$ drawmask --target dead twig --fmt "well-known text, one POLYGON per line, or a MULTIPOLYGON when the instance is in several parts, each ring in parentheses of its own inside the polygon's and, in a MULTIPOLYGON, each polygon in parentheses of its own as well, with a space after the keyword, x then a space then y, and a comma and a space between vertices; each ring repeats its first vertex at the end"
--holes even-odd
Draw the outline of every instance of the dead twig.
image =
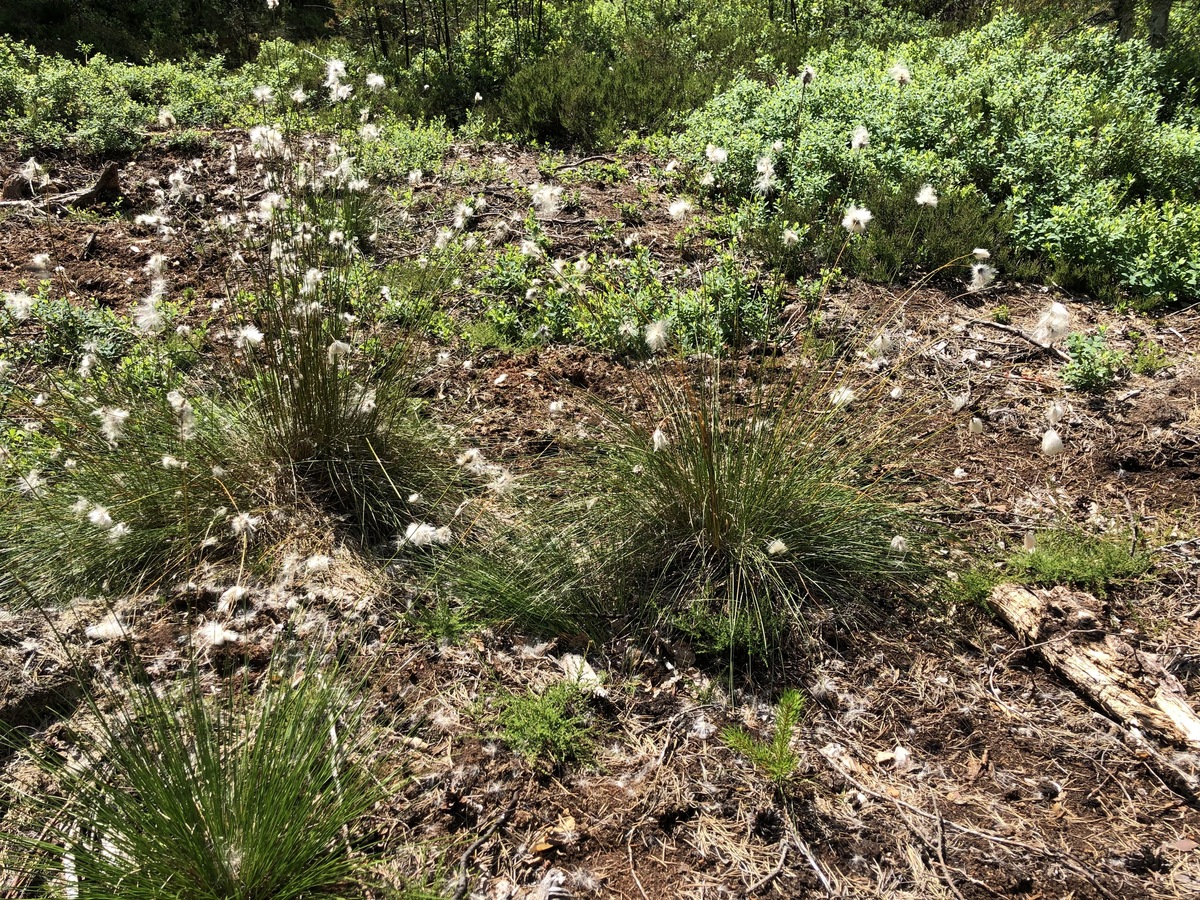
POLYGON ((755 894, 769 886, 781 873, 786 862, 789 846, 788 839, 781 840, 781 852, 777 865, 761 879, 746 889, 748 894, 755 894))
POLYGON ((465 850, 460 859, 459 866, 459 883, 452 900, 464 900, 468 892, 470 883, 467 872, 472 858, 475 853, 497 830, 505 825, 515 812, 517 804, 515 799, 504 812, 465 850))
MULTIPOLYGON (((630 874, 635 884, 644 900, 650 900, 636 873, 634 865, 632 846, 633 835, 636 830, 636 827, 630 830, 627 839, 627 847, 630 870, 630 874)), ((461 898, 456 898, 456 900, 461 900, 461 898)))
POLYGON ((1021 338, 1048 355, 1052 355, 1065 362, 1071 362, 1071 357, 1067 353, 1051 345, 1043 344, 1031 335, 1024 331, 1015 327, 988 320, 970 319, 966 323, 997 329, 1021 338))

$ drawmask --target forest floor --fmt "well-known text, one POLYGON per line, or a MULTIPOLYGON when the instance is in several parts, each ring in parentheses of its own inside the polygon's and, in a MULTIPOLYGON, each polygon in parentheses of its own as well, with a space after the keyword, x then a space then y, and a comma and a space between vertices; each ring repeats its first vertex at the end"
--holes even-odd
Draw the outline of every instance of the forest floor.
MULTIPOLYGON (((352 644, 371 665, 374 704, 393 729, 388 750, 410 776, 405 791, 376 812, 378 834, 391 850, 396 883, 416 875, 456 886, 467 872, 471 897, 648 897, 1179 898, 1200 895, 1200 805, 1165 781, 1156 758, 1197 776, 1200 752, 1157 744, 1091 705, 982 609, 942 602, 900 607, 871 631, 834 630, 816 635, 809 655, 781 677, 811 698, 792 744, 801 761, 786 800, 719 736, 728 725, 770 735, 770 686, 736 683, 700 666, 689 646, 614 640, 604 647, 535 643, 507 630, 469 629, 451 641, 420 626, 422 596, 348 545, 337 547, 328 572, 308 574, 295 561, 338 540, 334 534, 297 535, 290 564, 249 591, 232 622, 243 641, 209 650, 215 672, 260 671, 285 623, 299 635, 352 644), (498 740, 494 698, 563 679, 562 653, 585 651, 605 685, 589 706, 592 745, 587 763, 554 768, 533 766, 498 740)), ((1117 313, 1053 289, 1003 281, 968 296, 945 284, 888 287, 850 281, 825 297, 829 320, 846 334, 868 334, 878 310, 901 308, 906 328, 928 340, 918 376, 947 400, 922 447, 917 477, 959 539, 944 550, 947 568, 1006 555, 1030 532, 1067 524, 1124 536, 1153 551, 1151 572, 1105 597, 1106 628, 1160 659, 1200 707, 1200 310, 1150 317, 1117 313), (1135 332, 1158 342, 1171 364, 1152 376, 1130 376, 1100 396, 1064 391, 1060 359, 992 321, 995 308, 1007 305, 1014 329, 1029 331, 1052 299, 1068 304, 1079 332, 1104 324, 1114 345, 1136 352, 1135 332), (1066 399, 1063 454, 1050 459, 1039 452, 1048 403, 1066 399), (972 415, 984 421, 982 435, 968 432, 972 415)), ((532 480, 569 435, 595 426, 583 392, 629 407, 645 385, 644 365, 580 347, 482 348, 454 342, 422 371, 420 383, 435 412, 458 429, 460 440, 532 480)), ((146 290, 145 261, 151 251, 169 257, 172 291, 191 289, 198 310, 227 297, 230 259, 209 240, 209 223, 198 213, 167 237, 133 224, 131 214, 150 210, 153 188, 188 159, 149 149, 121 163, 124 205, 117 214, 1 212, 0 288, 15 289, 35 252, 52 255, 56 290, 126 312, 146 290)), ((0 722, 60 733, 79 712, 74 664, 107 672, 122 665, 128 648, 83 636, 114 602, 133 628, 131 649, 154 672, 177 670, 193 623, 212 612, 231 574, 214 568, 188 582, 113 600, 83 600, 51 615, 0 610, 0 722)), ((697 277, 704 260, 690 260, 665 209, 674 195, 656 163, 634 157, 624 183, 579 179, 579 207, 546 227, 556 255, 572 256, 620 238, 596 237, 596 223, 621 220, 617 204, 653 197, 639 239, 682 278, 697 277)), ((521 219, 528 207, 511 188, 545 179, 544 160, 518 147, 462 146, 416 192, 411 208, 429 243, 459 198, 483 194, 492 217, 521 219)), ((214 199, 236 185, 217 146, 192 180, 214 199)), ((48 163, 57 182, 72 188, 92 184, 101 167, 93 160, 66 158, 48 163)), ((379 267, 422 250, 382 229, 375 251, 379 267)), ((17 755, 0 758, 5 780, 29 777, 17 755)), ((5 151, 0 175, 19 162, 5 151)))

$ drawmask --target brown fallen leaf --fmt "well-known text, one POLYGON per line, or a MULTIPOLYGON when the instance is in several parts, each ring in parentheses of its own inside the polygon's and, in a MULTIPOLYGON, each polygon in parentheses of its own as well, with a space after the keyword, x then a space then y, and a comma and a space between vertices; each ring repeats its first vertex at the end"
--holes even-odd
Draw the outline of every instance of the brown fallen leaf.
POLYGON ((1174 850, 1181 852, 1191 852, 1200 848, 1200 844, 1191 838, 1183 837, 1167 843, 1163 845, 1163 849, 1174 850))

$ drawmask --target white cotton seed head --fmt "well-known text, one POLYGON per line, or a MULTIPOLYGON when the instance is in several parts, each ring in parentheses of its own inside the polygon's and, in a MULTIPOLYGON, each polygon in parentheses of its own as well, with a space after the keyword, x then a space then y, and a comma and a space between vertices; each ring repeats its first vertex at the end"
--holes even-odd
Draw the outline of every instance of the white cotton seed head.
POLYGON ((336 58, 332 58, 327 62, 326 69, 326 75, 323 84, 327 87, 332 87, 340 83, 347 75, 345 64, 342 60, 336 58))
POLYGON ((842 225, 846 230, 852 234, 860 234, 865 233, 868 223, 872 220, 873 216, 868 208, 852 205, 846 209, 845 215, 842 221, 842 225))
POLYGON ((664 450, 668 447, 670 442, 665 433, 659 426, 652 434, 652 446, 654 452, 659 452, 664 450))
POLYGON ((233 534, 239 536, 245 534, 253 534, 261 522, 261 517, 255 517, 248 513, 242 512, 233 517, 230 526, 233 534))
POLYGON ((9 315, 16 321, 23 321, 29 318, 35 302, 34 298, 23 292, 16 292, 4 294, 4 305, 9 315))
POLYGON ((236 606, 248 593, 247 589, 241 586, 233 586, 224 591, 218 599, 217 610, 219 614, 228 615, 236 606))
POLYGON ((895 535, 890 542, 890 549, 894 552, 900 554, 908 553, 909 547, 908 541, 901 535, 895 535))
POLYGON ((915 202, 918 206, 927 207, 936 207, 938 203, 938 196, 931 184, 924 184, 915 196, 915 202))
POLYGON ((92 508, 88 514, 88 518, 89 522, 99 528, 108 529, 113 525, 113 521, 109 512, 105 507, 97 505, 92 508))
POLYGON ((666 348, 668 340, 668 323, 664 320, 657 320, 648 324, 645 329, 644 336, 646 344, 652 353, 657 353, 666 348))
POLYGON ((1042 453, 1049 457, 1053 457, 1062 454, 1065 448, 1062 440, 1058 433, 1054 428, 1049 428, 1042 437, 1041 446, 1042 453))
POLYGON ((767 551, 768 555, 777 556, 785 554, 788 548, 783 540, 779 539, 775 539, 768 544, 767 551))
POLYGON ((990 251, 984 248, 975 248, 972 252, 972 254, 976 260, 983 261, 989 260, 991 257, 990 251))
POLYGON ((969 433, 975 435, 983 434, 984 429, 984 423, 982 419, 978 417, 974 417, 970 420, 969 427, 969 433))
POLYGON ((404 536, 397 541, 398 547, 411 546, 421 548, 447 544, 452 538, 448 527, 439 528, 431 524, 413 522, 408 525, 404 536))
POLYGON ((968 286, 968 291, 975 292, 983 290, 991 286, 995 279, 996 275, 996 271, 992 266, 982 263, 977 263, 971 266, 972 276, 968 286))
POLYGON ((707 160, 715 165, 722 165, 728 161, 728 151, 711 143, 707 145, 705 153, 707 160))
POLYGON ((870 140, 870 134, 868 129, 862 125, 858 125, 853 130, 851 136, 851 149, 855 151, 861 150, 869 146, 870 140))
POLYGON ((226 628, 221 622, 206 622, 197 632, 197 636, 202 643, 210 647, 216 648, 227 644, 240 642, 242 638, 241 634, 226 628))
POLYGON ((545 217, 554 217, 561 208, 562 186, 535 184, 531 189, 531 202, 538 215, 545 217))
POLYGON ((305 570, 312 573, 327 571, 333 562, 330 556, 320 554, 316 554, 308 558, 305 562, 305 570))
POLYGON ((691 202, 683 198, 678 198, 669 205, 668 211, 671 218, 678 221, 684 219, 692 212, 693 208, 691 202))
POLYGON ((127 629, 125 625, 115 612, 110 612, 101 620, 85 629, 85 635, 90 639, 104 641, 118 640, 127 634, 127 629))
POLYGON ((1049 309, 1044 312, 1034 331, 1034 337, 1042 344, 1051 345, 1067 336, 1070 330, 1070 313, 1066 306, 1058 302, 1054 302, 1049 309))
POLYGON ((845 407, 852 403, 856 398, 856 394, 854 390, 846 386, 841 386, 830 392, 829 397, 830 404, 833 408, 838 409, 845 407))
POLYGON ((1068 410, 1067 404, 1061 401, 1053 401, 1048 406, 1045 414, 1047 422, 1052 426, 1056 426, 1063 418, 1066 414, 1068 410))
POLYGON ((93 416, 100 419, 101 424, 100 429, 102 434, 110 444, 115 445, 122 435, 125 424, 130 414, 127 410, 113 407, 101 407, 93 412, 93 416))
POLYGON ((910 70, 902 64, 898 63, 891 67, 888 73, 898 85, 903 87, 912 82, 912 76, 910 70))
POLYGON ((253 323, 239 328, 236 334, 235 345, 240 348, 259 345, 264 341, 264 335, 253 323))
POLYGON ((327 361, 331 366, 335 366, 342 360, 349 356, 352 350, 351 345, 345 341, 335 340, 328 347, 326 353, 327 361))

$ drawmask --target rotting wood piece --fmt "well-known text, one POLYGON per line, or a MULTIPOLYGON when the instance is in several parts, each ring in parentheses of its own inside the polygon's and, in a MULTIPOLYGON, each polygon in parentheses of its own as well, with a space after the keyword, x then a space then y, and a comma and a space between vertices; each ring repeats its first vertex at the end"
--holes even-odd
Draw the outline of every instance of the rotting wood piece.
POLYGON ((20 175, 11 176, 4 186, 0 201, 0 207, 24 207, 60 211, 68 207, 78 207, 87 206, 98 201, 113 198, 121 193, 118 163, 110 162, 105 167, 92 187, 58 194, 38 199, 24 199, 25 194, 18 198, 9 196, 10 192, 21 190, 21 184, 28 186, 29 182, 20 175), (14 178, 20 181, 14 182, 14 178))
POLYGON ((14 173, 5 181, 0 189, 0 200, 11 201, 23 201, 34 197, 34 192, 28 179, 20 173, 14 173))
POLYGON ((1154 653, 1142 652, 1103 628, 1100 601, 1086 593, 1060 587, 1036 592, 1018 584, 1005 583, 995 586, 988 601, 1011 630, 1082 694, 1122 723, 1133 726, 1170 744, 1200 751, 1200 718, 1189 704, 1183 686, 1165 668, 1154 653))

